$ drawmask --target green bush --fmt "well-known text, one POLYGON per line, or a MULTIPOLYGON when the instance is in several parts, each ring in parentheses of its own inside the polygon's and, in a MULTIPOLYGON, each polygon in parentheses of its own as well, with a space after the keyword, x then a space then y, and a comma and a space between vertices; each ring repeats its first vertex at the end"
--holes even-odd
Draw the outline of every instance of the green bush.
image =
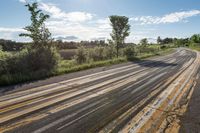
POLYGON ((55 48, 51 47, 52 48, 42 47, 41 48, 35 49, 28 49, 30 50, 25 49, 15 54, 10 54, 6 52, 0 51, 0 84, 9 84, 27 81, 30 80, 39 79, 46 76, 51 75, 58 65, 60 60, 60 57, 55 48))
POLYGON ((75 60, 76 60, 78 64, 82 64, 86 62, 87 60, 87 51, 82 45, 81 48, 80 46, 76 52, 75 60))
POLYGON ((133 57, 137 56, 137 51, 136 47, 130 46, 127 47, 123 49, 125 50, 123 51, 125 56, 127 57, 127 59, 133 58, 133 57))
POLYGON ((39 70, 50 72, 56 69, 56 67, 57 67, 60 60, 60 55, 59 55, 54 47, 46 48, 48 47, 41 47, 41 48, 29 50, 27 59, 28 61, 30 71, 39 71, 39 70))
POLYGON ((4 74, 8 71, 7 66, 8 68, 8 64, 7 59, 11 57, 12 55, 7 52, 2 52, 4 51, 0 50, 0 75, 4 74))
POLYGON ((106 48, 104 47, 96 47, 92 49, 89 49, 88 52, 88 61, 92 60, 93 61, 99 61, 107 59, 106 52, 106 48))
POLYGON ((107 58, 111 59, 115 57, 117 55, 115 47, 112 45, 108 46, 107 46, 105 51, 107 58))

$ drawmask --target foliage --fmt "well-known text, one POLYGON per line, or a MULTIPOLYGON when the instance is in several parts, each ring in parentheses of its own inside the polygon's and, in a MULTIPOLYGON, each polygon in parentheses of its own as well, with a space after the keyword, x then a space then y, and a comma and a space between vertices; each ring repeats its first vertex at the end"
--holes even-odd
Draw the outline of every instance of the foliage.
POLYGON ((43 70, 47 71, 51 71, 50 72, 55 69, 56 66, 58 65, 59 59, 60 58, 56 50, 51 44, 51 34, 47 28, 46 28, 44 23, 49 17, 50 16, 45 14, 40 10, 38 9, 38 5, 35 1, 35 3, 24 5, 29 8, 28 9, 31 14, 31 25, 26 27, 25 30, 26 30, 30 33, 23 33, 19 35, 29 37, 33 40, 33 44, 31 48, 28 49, 28 57, 27 57, 29 60, 29 69, 34 72, 35 71, 43 70))
POLYGON ((128 58, 126 59, 130 59, 134 57, 139 53, 136 52, 138 52, 136 48, 137 47, 131 46, 129 46, 125 48, 124 51, 124 55, 128 58))
POLYGON ((47 76, 54 72, 57 68, 57 66, 59 59, 60 56, 57 53, 54 48, 47 49, 43 48, 35 50, 35 49, 30 51, 26 49, 14 54, 8 54, 10 53, 0 51, 0 64, 1 62, 0 70, 0 82, 3 82, 1 79, 3 79, 6 77, 7 77, 5 81, 4 82, 4 84, 16 83, 28 80, 32 80, 36 78, 46 77, 47 76), (15 75, 20 75, 19 77, 15 75))
POLYGON ((17 42, 9 40, 0 39, 0 47, 1 47, 3 51, 19 51, 26 47, 28 44, 24 43, 17 42))
POLYGON ((148 41, 147 38, 143 38, 145 39, 141 39, 140 43, 143 47, 144 46, 148 45, 148 41))
POLYGON ((113 45, 114 43, 117 51, 117 58, 119 55, 119 48, 122 47, 125 41, 125 38, 129 36, 130 32, 130 25, 128 24, 129 20, 130 19, 124 16, 120 16, 114 15, 109 17, 110 19, 111 25, 113 30, 112 31, 111 36, 113 43, 113 45))
POLYGON ((54 71, 57 66, 60 60, 60 56, 57 52, 57 51, 54 47, 48 48, 41 47, 41 48, 29 50, 28 54, 28 58, 29 62, 28 60, 29 67, 34 73, 34 71, 43 70, 49 72, 54 71))
POLYGON ((82 46, 80 47, 79 47, 76 53, 75 59, 79 65, 80 64, 85 63, 87 60, 87 50, 82 46))
POLYGON ((24 5, 27 6, 29 11, 30 11, 31 15, 31 22, 32 22, 30 26, 25 27, 24 29, 30 33, 23 33, 19 35, 21 36, 30 37, 33 41, 33 47, 36 48, 40 48, 42 44, 42 46, 48 46, 48 45, 51 40, 51 34, 47 28, 46 28, 44 23, 49 17, 49 15, 42 13, 42 11, 38 9, 38 5, 35 1, 35 3, 24 5))
POLYGON ((186 38, 182 39, 184 38, 176 39, 178 38, 174 39, 174 45, 178 47, 182 47, 190 45, 189 44, 189 38, 186 38))
POLYGON ((190 39, 192 43, 200 43, 200 34, 194 34, 190 39))

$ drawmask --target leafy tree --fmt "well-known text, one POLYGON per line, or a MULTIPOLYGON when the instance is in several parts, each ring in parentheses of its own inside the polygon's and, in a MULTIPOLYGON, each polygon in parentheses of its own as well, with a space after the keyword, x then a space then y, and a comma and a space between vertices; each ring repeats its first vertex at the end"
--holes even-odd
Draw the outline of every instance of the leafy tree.
POLYGON ((173 40, 173 38, 167 38, 169 37, 165 38, 162 40, 163 45, 164 44, 168 44, 173 43, 174 38, 173 40))
POLYGON ((32 22, 30 26, 26 26, 24 29, 30 33, 23 33, 19 35, 21 36, 30 37, 33 41, 33 46, 34 48, 38 48, 42 46, 40 45, 46 46, 52 40, 51 38, 51 34, 47 28, 46 28, 44 23, 50 16, 46 14, 42 13, 42 11, 38 9, 38 5, 35 1, 34 3, 25 5, 27 7, 31 14, 31 22, 32 22))
POLYGON ((147 38, 145 38, 141 40, 140 43, 142 46, 146 46, 148 43, 148 42, 147 38))
POLYGON ((112 29, 113 29, 111 34, 112 42, 116 47, 117 53, 117 58, 119 55, 119 48, 124 44, 126 37, 128 37, 130 33, 130 25, 128 24, 129 20, 130 19, 124 16, 120 16, 114 15, 109 17, 111 23, 112 29))
POLYGON ((200 43, 200 34, 195 34, 190 38, 191 42, 196 43, 200 43))
POLYGON ((45 73, 51 72, 53 70, 57 67, 60 60, 60 56, 57 52, 56 48, 52 46, 50 42, 52 41, 51 36, 51 34, 47 28, 46 28, 44 23, 50 16, 46 14, 42 13, 42 11, 38 9, 38 5, 35 1, 34 3, 25 5, 28 9, 31 14, 31 25, 24 28, 25 30, 29 32, 30 33, 23 33, 19 35, 22 36, 29 37, 33 40, 32 47, 28 49, 27 57, 28 67, 30 71, 35 71, 33 72, 40 71, 46 71, 45 73))

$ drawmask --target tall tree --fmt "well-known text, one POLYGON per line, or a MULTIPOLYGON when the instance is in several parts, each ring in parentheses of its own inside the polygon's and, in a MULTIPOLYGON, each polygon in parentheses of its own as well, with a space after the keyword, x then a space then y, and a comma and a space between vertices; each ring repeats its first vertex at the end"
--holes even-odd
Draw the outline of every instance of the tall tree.
POLYGON ((114 15, 109 17, 111 23, 112 29, 111 37, 112 39, 113 44, 115 44, 117 52, 117 58, 119 55, 119 50, 122 45, 123 47, 123 45, 125 41, 126 37, 128 37, 130 33, 130 25, 128 24, 129 20, 130 19, 124 16, 120 16, 114 15))
POLYGON ((30 33, 22 33, 18 36, 22 36, 29 37, 33 40, 33 47, 36 48, 43 46, 47 46, 49 41, 51 41, 51 34, 47 28, 46 28, 44 23, 50 16, 46 14, 42 13, 42 11, 38 9, 38 5, 35 1, 34 3, 25 5, 26 6, 27 6, 29 11, 31 14, 31 22, 32 22, 30 26, 26 26, 24 29, 30 33))

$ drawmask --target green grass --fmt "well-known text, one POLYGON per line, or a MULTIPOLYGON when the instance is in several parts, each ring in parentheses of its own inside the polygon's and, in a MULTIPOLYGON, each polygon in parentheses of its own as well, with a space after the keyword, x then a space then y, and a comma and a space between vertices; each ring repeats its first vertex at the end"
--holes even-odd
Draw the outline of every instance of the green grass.
POLYGON ((200 44, 192 44, 188 47, 194 50, 200 51, 200 44))
POLYGON ((63 61, 62 60, 61 65, 55 73, 55 75, 59 75, 68 73, 73 72, 75 72, 88 69, 91 68, 106 66, 111 65, 117 64, 125 62, 127 62, 127 59, 125 57, 122 57, 118 58, 108 60, 100 61, 99 61, 87 63, 81 64, 76 64, 74 60, 74 65, 73 62, 72 64, 73 60, 71 61, 63 61))

